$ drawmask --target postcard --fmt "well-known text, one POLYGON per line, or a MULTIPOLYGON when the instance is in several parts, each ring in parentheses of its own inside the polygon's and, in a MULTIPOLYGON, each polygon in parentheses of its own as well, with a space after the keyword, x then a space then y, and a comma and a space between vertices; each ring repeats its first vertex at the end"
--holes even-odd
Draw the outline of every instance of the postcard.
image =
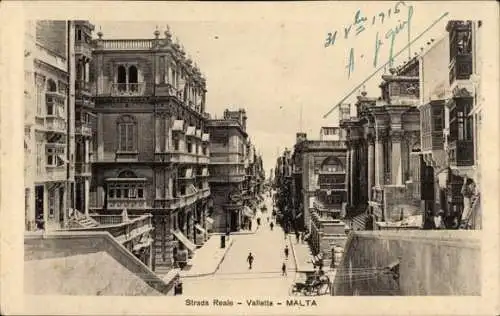
POLYGON ((295 2, 105 2, 6 2, 2 9, 2 134, 2 314, 97 315, 241 315, 490 314, 498 312, 498 147, 498 7, 495 2, 345 1, 295 2))

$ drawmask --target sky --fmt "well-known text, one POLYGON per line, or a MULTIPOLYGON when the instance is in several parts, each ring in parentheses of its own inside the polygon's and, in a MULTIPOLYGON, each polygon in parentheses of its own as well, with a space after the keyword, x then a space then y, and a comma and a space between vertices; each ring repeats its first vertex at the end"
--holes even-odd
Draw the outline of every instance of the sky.
MULTIPOLYGON (((220 117, 225 109, 245 108, 248 116, 247 131, 258 152, 262 154, 266 173, 275 166, 277 154, 287 148, 293 148, 296 133, 300 131, 306 132, 309 139, 318 139, 321 126, 338 125, 338 116, 336 110, 324 120, 324 115, 352 91, 357 91, 343 102, 354 104, 360 89, 354 89, 370 76, 372 78, 363 85, 368 94, 378 98, 381 79, 384 69, 373 75, 377 68, 389 60, 391 41, 391 31, 394 35, 393 56, 403 48, 403 53, 395 59, 394 66, 400 65, 421 48, 426 48, 431 38, 436 39, 446 35, 445 27, 447 20, 467 18, 460 14, 471 10, 470 4, 466 2, 454 2, 453 7, 441 3, 407 2, 398 6, 399 14, 394 14, 396 2, 312 2, 306 5, 290 3, 282 5, 286 11, 280 11, 281 3, 253 3, 242 5, 232 3, 217 13, 200 11, 199 7, 191 7, 178 13, 179 18, 152 19, 146 20, 139 12, 133 21, 114 16, 113 21, 101 19, 91 20, 97 31, 102 30, 104 39, 119 38, 152 38, 157 26, 162 37, 168 23, 174 38, 178 37, 186 52, 197 64, 207 80, 207 110, 211 115, 220 117), (356 35, 357 26, 352 26, 346 39, 344 29, 353 23, 358 9, 361 17, 366 17, 363 31, 356 35), (374 66, 377 33, 382 43, 378 51, 377 65, 374 66), (333 45, 326 45, 328 34, 338 31, 333 45), (347 62, 352 48, 354 62, 347 62), (410 45, 411 51, 404 49, 410 41, 415 41, 410 45), (199 18, 185 18, 190 13, 199 18), (385 13, 382 23, 381 11, 385 13), (351 73, 347 70, 351 64, 351 73)), ((351 114, 356 115, 353 108, 351 114)))

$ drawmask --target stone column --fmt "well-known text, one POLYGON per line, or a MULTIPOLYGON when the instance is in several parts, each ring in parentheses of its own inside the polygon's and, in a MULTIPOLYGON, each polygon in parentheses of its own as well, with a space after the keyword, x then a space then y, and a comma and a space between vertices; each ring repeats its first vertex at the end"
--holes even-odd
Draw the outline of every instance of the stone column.
POLYGON ((368 195, 368 200, 372 200, 372 189, 375 185, 375 150, 374 139, 372 135, 369 135, 368 140, 368 191, 369 197, 368 195))
POLYGON ((355 204, 354 197, 354 171, 357 167, 355 163, 355 158, 356 160, 355 153, 355 147, 356 141, 352 142, 349 151, 350 160, 349 161, 350 166, 349 169, 350 171, 348 177, 349 175, 349 192, 351 206, 355 204))
POLYGON ((403 133, 403 131, 399 129, 394 129, 396 130, 391 130, 392 153, 391 160, 391 180, 392 184, 400 185, 404 184, 402 182, 403 177, 402 176, 402 155, 401 144, 403 133))
MULTIPOLYGON (((351 146, 349 142, 346 142, 347 147, 346 160, 346 187, 348 190, 349 193, 350 191, 350 186, 351 180, 350 182, 351 167, 350 146, 351 146)), ((350 198, 350 192, 347 198, 349 200, 347 201, 349 205, 352 205, 352 202, 350 198)))
POLYGON ((385 131, 381 130, 380 130, 378 131, 377 131, 375 147, 375 186, 380 187, 384 184, 384 158, 383 145, 385 138, 385 131))

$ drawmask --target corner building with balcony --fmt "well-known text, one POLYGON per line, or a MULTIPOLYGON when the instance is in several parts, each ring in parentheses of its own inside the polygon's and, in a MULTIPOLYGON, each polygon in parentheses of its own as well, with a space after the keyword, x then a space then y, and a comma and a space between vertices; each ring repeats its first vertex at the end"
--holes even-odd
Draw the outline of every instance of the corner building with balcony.
POLYGON ((251 217, 253 214, 248 206, 244 207, 244 185, 246 177, 246 172, 245 167, 247 136, 246 129, 246 113, 244 109, 240 109, 235 111, 225 110, 224 112, 223 119, 210 119, 207 123, 207 130, 210 135, 210 187, 212 199, 212 214, 214 221, 214 231, 221 232, 232 232, 240 230, 244 221, 244 217, 251 217))
POLYGON ((75 112, 75 193, 75 209, 89 216, 90 188, 92 172, 91 167, 92 150, 95 137, 96 119, 94 112, 94 103, 92 95, 90 79, 90 63, 92 59, 92 33, 95 26, 87 21, 78 21, 74 21, 75 27, 75 112))
POLYGON ((74 105, 74 75, 72 69, 74 65, 73 53, 74 45, 74 25, 72 21, 42 20, 27 22, 26 34, 25 61, 25 133, 24 137, 25 155, 25 198, 26 230, 57 230, 65 227, 68 220, 68 209, 74 207, 74 114, 72 110, 74 105))
POLYGON ((207 201, 210 194, 208 183, 209 137, 205 130, 206 115, 205 110, 206 83, 199 70, 178 43, 174 43, 169 28, 161 39, 159 30, 155 30, 153 39, 103 39, 101 31, 93 42, 93 51, 91 65, 91 86, 95 98, 96 128, 96 139, 93 144, 91 198, 92 212, 106 214, 118 214, 125 210, 132 215, 151 213, 154 226, 152 264, 156 273, 165 273, 178 264, 186 263, 197 247, 206 240, 210 222, 206 219, 207 201))

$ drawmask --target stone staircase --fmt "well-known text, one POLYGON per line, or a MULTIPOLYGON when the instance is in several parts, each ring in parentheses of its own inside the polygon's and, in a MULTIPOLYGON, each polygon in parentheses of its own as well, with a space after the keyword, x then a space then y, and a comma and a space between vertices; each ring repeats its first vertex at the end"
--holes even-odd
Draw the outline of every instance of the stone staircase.
POLYGON ((367 211, 368 206, 367 205, 363 205, 358 208, 348 213, 346 217, 344 218, 344 222, 348 225, 354 230, 365 230, 366 224, 368 218, 367 211))

